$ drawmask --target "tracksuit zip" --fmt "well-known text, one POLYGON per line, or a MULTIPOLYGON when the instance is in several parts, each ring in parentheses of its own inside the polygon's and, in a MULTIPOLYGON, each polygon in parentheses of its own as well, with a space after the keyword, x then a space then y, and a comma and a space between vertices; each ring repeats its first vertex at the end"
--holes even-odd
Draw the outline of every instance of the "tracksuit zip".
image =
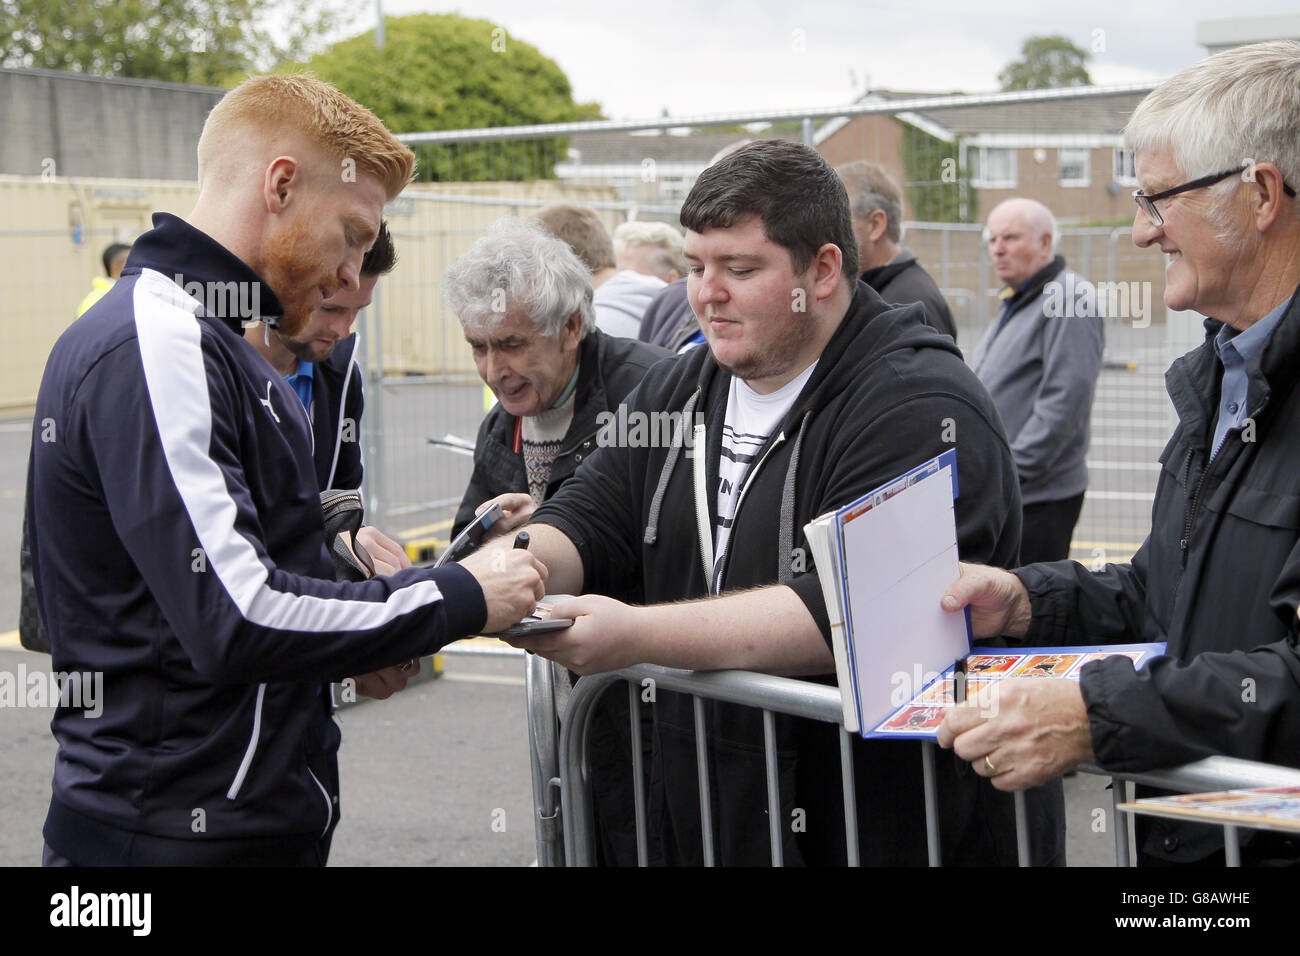
POLYGON ((261 718, 266 687, 266 683, 260 683, 258 687, 251 738, 234 780, 227 793, 227 800, 235 800, 241 789, 257 749, 260 732, 261 718))
POLYGON ((332 820, 332 802, 328 793, 309 766, 308 771, 313 781, 321 792, 326 804, 327 810, 327 818, 325 826, 321 834, 322 838, 327 834, 332 820))

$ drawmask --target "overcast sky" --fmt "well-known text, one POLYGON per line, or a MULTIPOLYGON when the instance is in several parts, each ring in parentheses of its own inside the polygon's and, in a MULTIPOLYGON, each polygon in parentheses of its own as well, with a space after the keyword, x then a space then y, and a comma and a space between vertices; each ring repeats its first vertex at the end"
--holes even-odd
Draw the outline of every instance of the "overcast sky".
MULTIPOLYGON (((1087 66, 1095 83, 1104 85, 1166 77, 1206 54, 1195 42, 1195 23, 1231 15, 1243 17, 1297 13, 1297 0, 1237 0, 1229 7, 1210 0, 1090 0, 1063 9, 1040 0, 884 0, 793 2, 759 0, 686 3, 663 0, 633 4, 611 0, 479 0, 445 4, 432 0, 382 0, 385 14, 395 16, 418 12, 452 12, 493 21, 557 62, 570 79, 577 101, 597 100, 612 119, 656 117, 665 106, 674 116, 830 105, 849 102, 867 86, 896 90, 977 92, 997 90, 997 74, 1018 52, 1027 36, 1059 32, 1093 54, 1087 66)), ((354 22, 354 32, 370 28, 374 21, 373 0, 354 22)))

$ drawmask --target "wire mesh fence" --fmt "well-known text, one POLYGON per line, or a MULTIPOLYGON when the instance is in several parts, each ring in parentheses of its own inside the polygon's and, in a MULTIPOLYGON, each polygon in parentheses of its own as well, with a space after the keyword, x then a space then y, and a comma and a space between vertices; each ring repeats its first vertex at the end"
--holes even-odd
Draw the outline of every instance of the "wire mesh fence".
MULTIPOLYGON (((421 176, 386 211, 400 258, 360 322, 368 407, 362 423, 370 514, 399 538, 444 536, 470 475, 470 457, 428 441, 448 434, 472 441, 485 411, 484 393, 457 320, 444 301, 441 279, 446 268, 497 218, 530 215, 550 203, 566 202, 595 207, 608 229, 633 218, 678 222, 679 207, 699 174, 720 152, 749 139, 775 137, 809 142, 834 165, 861 159, 879 162, 905 189, 903 240, 940 287, 956 320, 959 344, 969 358, 997 309, 997 280, 982 242, 982 224, 994 204, 1013 195, 1037 198, 1054 210, 1062 226, 1059 249, 1073 270, 1096 283, 1106 318, 1106 361, 1093 407, 1089 489, 1072 554, 1086 562, 1127 559, 1144 535, 1160 450, 1173 422, 1161 379, 1170 359, 1194 344, 1199 324, 1193 317, 1167 317, 1163 304, 1163 262, 1156 251, 1137 249, 1131 243, 1133 156, 1122 147, 1122 127, 1147 86, 1038 91, 973 97, 870 92, 850 107, 631 122, 605 121, 404 135, 420 159, 421 176)), ((196 195, 193 183, 0 176, 0 265, 9 280, 10 347, 4 355, 6 390, 0 401, 14 408, 32 404, 45 356, 98 272, 101 247, 142 233, 153 209, 185 214, 196 195)))
POLYGON ((1126 560, 1144 538, 1161 448, 1173 424, 1162 377, 1169 360, 1192 344, 1185 334, 1171 337, 1162 299, 1164 264, 1159 254, 1131 244, 1133 155, 1122 147, 1122 127, 1147 86, 964 97, 869 93, 847 112, 845 108, 633 122, 588 122, 534 127, 407 134, 425 173, 387 212, 404 262, 383 287, 383 303, 369 316, 367 354, 371 363, 373 417, 367 450, 374 461, 369 499, 399 533, 439 535, 469 478, 471 459, 425 440, 449 433, 472 441, 485 409, 482 390, 457 321, 442 300, 441 273, 495 218, 528 215, 554 201, 593 206, 610 229, 629 219, 657 219, 679 225, 676 214, 695 179, 719 153, 747 140, 773 137, 806 141, 836 165, 864 158, 879 163, 904 187, 904 241, 939 285, 958 325, 958 341, 968 358, 998 309, 997 283, 982 238, 982 224, 992 206, 1015 195, 1036 198, 1055 211, 1061 226, 1058 250, 1075 272, 1097 284, 1099 307, 1106 316, 1106 355, 1093 410, 1089 489, 1071 555, 1087 562, 1126 560))

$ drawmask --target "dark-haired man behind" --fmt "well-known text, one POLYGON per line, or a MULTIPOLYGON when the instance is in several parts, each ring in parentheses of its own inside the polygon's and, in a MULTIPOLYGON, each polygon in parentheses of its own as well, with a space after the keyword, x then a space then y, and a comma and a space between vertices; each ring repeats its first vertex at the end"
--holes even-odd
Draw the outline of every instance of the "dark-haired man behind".
MULTIPOLYGON (((359 313, 370 305, 378 278, 395 268, 397 257, 391 233, 384 221, 374 244, 362 261, 358 290, 341 289, 312 312, 306 329, 290 338, 259 323, 247 327, 243 334, 287 381, 306 409, 313 431, 313 458, 319 489, 359 489, 364 478, 359 426, 364 407, 362 370, 355 357, 360 335, 351 329, 359 313)), ((392 573, 412 564, 399 544, 368 524, 359 530, 356 538, 375 562, 376 573, 392 573)))
MULTIPOLYGON (((833 675, 827 614, 802 530, 805 523, 947 449, 943 424, 955 425, 961 494, 955 506, 961 551, 1004 565, 1014 561, 1019 542, 1019 496, 1013 463, 993 405, 949 337, 923 325, 920 307, 892 308, 859 280, 848 198, 836 174, 815 151, 795 143, 750 143, 703 172, 683 206, 690 299, 709 346, 654 366, 628 401, 628 418, 672 412, 688 425, 675 441, 600 448, 531 518, 532 551, 547 564, 553 593, 588 594, 557 604, 555 614, 577 619, 570 629, 518 642, 583 674, 646 663, 698 670, 737 668, 784 675, 833 675), (610 598, 640 585, 646 606, 630 606, 610 598)), ((836 727, 795 718, 777 718, 785 861, 841 865, 846 859, 836 727)), ((770 859, 762 723, 759 711, 714 701, 706 704, 718 863, 760 864, 770 859)), ((861 861, 877 865, 926 862, 920 748, 854 739, 861 861)), ((675 864, 702 860, 692 700, 660 689, 655 704, 655 766, 651 776, 651 853, 675 864)), ((948 862, 1008 862, 1014 858, 1010 804, 958 760, 944 760, 938 770, 944 855, 948 862)), ((532 504, 513 495, 510 527, 532 504)))
POLYGON ((921 266, 914 253, 901 245, 903 204, 902 190, 881 165, 866 161, 855 161, 835 168, 849 195, 862 279, 888 302, 900 305, 921 302, 925 310, 927 324, 956 338, 956 326, 946 301, 933 279, 921 266))
POLYGON ((310 415, 314 438, 313 456, 320 490, 360 488, 363 470, 359 430, 364 405, 362 372, 355 358, 360 335, 351 329, 360 311, 369 306, 379 277, 391 271, 397 262, 392 236, 385 221, 361 266, 358 290, 341 289, 313 311, 306 329, 290 338, 259 323, 247 327, 243 334, 292 386, 310 415))

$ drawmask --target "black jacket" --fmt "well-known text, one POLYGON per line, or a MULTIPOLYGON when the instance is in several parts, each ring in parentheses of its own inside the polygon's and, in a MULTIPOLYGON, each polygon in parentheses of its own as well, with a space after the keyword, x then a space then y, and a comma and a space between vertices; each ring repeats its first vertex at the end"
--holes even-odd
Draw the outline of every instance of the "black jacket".
POLYGON ((686 290, 687 279, 683 278, 675 281, 658 292, 645 311, 638 335, 639 340, 660 346, 675 352, 699 330, 686 290))
POLYGON ((360 434, 360 422, 364 407, 362 370, 354 358, 359 339, 355 332, 338 342, 328 358, 315 364, 313 388, 312 420, 317 481, 321 490, 359 488, 363 478, 363 471, 360 434))
MULTIPOLYGON (((1300 393, 1300 295, 1296 296, 1256 360, 1248 364, 1250 425, 1229 431, 1217 456, 1209 463, 1222 370, 1213 341, 1222 323, 1206 320, 1206 343, 1172 363, 1165 380, 1180 422, 1161 455, 1150 534, 1130 563, 1092 573, 1073 561, 1033 565, 1017 572, 1029 591, 1034 615, 1026 642, 1036 644, 1167 641, 1167 654, 1135 673, 1127 659, 1113 658, 1086 666, 1081 679, 1097 760, 1104 769, 1136 771, 1177 765, 1215 754, 1300 766, 1300 660, 1297 656, 1296 615, 1300 602, 1300 393)), ((1148 823, 1144 851, 1171 861, 1197 860, 1222 847, 1221 829, 1157 819, 1148 823)))
MULTIPOLYGON (((805 523, 946 450, 955 437, 961 495, 955 506, 962 558, 1013 566, 1018 552, 1021 505, 1014 466, 993 405, 950 338, 924 326, 919 306, 893 309, 860 282, 848 312, 825 350, 811 378, 750 476, 734 524, 723 571, 723 592, 784 582, 799 594, 829 642, 828 619, 802 530, 805 523)), ((701 597, 711 593, 697 529, 693 474, 698 448, 602 447, 534 516, 566 533, 583 557, 585 591, 617 595, 641 584, 648 604, 701 597)), ((777 718, 787 862, 844 863, 845 857, 836 727, 793 718, 777 718), (794 807, 806 810, 806 832, 789 832, 794 807)), ((755 710, 711 702, 707 710, 718 860, 725 864, 767 864, 768 842, 761 714, 755 710)), ((926 860, 919 746, 854 739, 862 862, 923 864, 926 860)), ((653 711, 656 723, 656 766, 652 791, 652 830, 668 863, 698 863, 701 851, 692 712, 690 699, 660 691, 653 711)), ((704 424, 708 527, 714 527, 720 438, 731 378, 703 347, 652 368, 631 400, 632 412, 682 411, 704 424)), ((950 753, 938 754, 945 857, 950 863, 1014 860, 1009 803, 950 753)))
POLYGON ((893 263, 863 271, 861 278, 877 292, 887 302, 903 306, 918 301, 925 308, 925 323, 951 336, 956 341, 957 329, 948 304, 934 281, 911 252, 904 249, 893 263))
MULTIPOLYGON (((565 436, 562 449, 552 466, 547 488, 547 498, 559 487, 595 449, 599 415, 617 406, 638 384, 648 369, 670 353, 662 348, 622 337, 610 336, 594 328, 581 342, 579 352, 579 378, 576 390, 574 416, 565 436)), ((528 482, 522 454, 514 450, 513 443, 517 419, 497 403, 481 423, 475 445, 474 468, 461 505, 454 520, 453 537, 473 519, 476 506, 498 495, 509 492, 528 492, 528 482)))
MULTIPOLYGON (((51 725, 59 745, 44 838, 57 853, 83 865, 294 862, 329 835, 338 818, 336 753, 340 734, 322 685, 430 653, 481 628, 487 613, 481 589, 464 568, 411 569, 360 584, 336 583, 326 546, 307 416, 295 391, 242 336, 239 316, 210 314, 187 287, 262 282, 250 268, 208 236, 169 214, 156 214, 155 228, 138 239, 116 286, 62 335, 51 351, 38 395, 26 503, 34 577, 57 671, 102 675, 102 713, 92 720, 77 706, 59 706, 51 725)), ((261 303, 272 316, 280 307, 262 286, 261 303)))

